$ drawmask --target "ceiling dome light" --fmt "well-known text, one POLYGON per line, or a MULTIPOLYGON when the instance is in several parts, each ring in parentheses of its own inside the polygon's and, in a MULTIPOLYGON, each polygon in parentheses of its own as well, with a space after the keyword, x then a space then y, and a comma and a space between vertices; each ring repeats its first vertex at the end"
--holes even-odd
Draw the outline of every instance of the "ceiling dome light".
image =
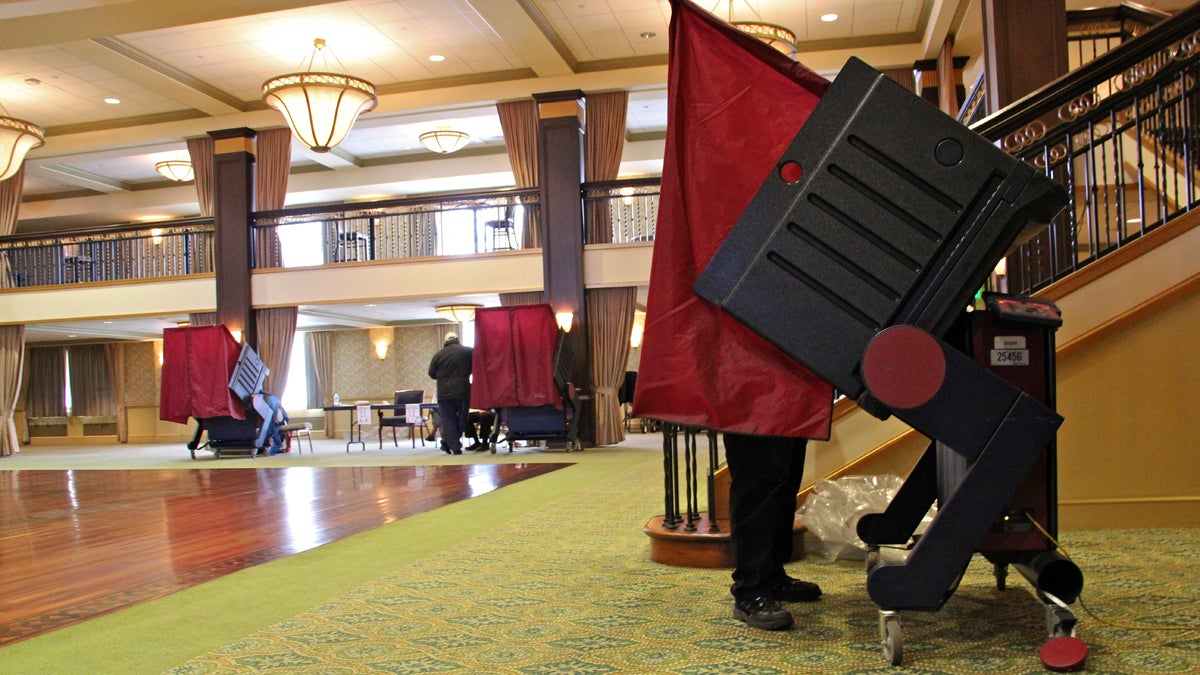
POLYGON ((28 151, 44 144, 44 130, 36 124, 7 116, 7 111, 0 105, 0 140, 0 180, 6 180, 18 172, 28 151))
MULTIPOLYGON (((726 19, 732 26, 772 47, 790 58, 794 59, 798 52, 798 44, 796 34, 785 27, 768 22, 762 21, 756 6, 749 5, 754 14, 754 20, 735 20, 733 10, 734 0, 723 0, 727 6, 727 14, 726 19)), ((716 10, 722 2, 720 0, 710 13, 716 14, 716 10)))
POLYGON ((468 144, 470 137, 466 132, 454 130, 447 127, 439 127, 438 129, 420 134, 419 139, 422 144, 430 150, 442 154, 448 154, 460 150, 468 144))
POLYGON ((823 22, 833 22, 838 20, 839 15, 835 13, 827 13, 820 16, 820 20, 823 22))
POLYGON ((263 99, 270 106, 282 112, 295 137, 315 152, 327 152, 343 140, 361 113, 374 109, 377 104, 376 88, 370 82, 347 74, 312 71, 313 64, 319 54, 328 69, 324 39, 317 38, 305 72, 282 75, 269 80, 262 85, 263 99))
POLYGON ((155 169, 159 174, 168 179, 177 182, 186 182, 194 179, 194 174, 193 167, 190 161, 184 160, 166 160, 155 163, 155 169))
POLYGON ((476 304, 455 304, 451 305, 444 305, 436 307, 436 312, 441 316, 451 321, 462 323, 473 321, 475 316, 475 311, 483 306, 476 304))

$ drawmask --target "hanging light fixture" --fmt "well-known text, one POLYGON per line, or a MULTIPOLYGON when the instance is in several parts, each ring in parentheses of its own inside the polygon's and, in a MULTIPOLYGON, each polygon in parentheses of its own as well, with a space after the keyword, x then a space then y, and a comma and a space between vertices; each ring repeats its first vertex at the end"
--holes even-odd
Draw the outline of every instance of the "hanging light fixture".
POLYGON ((473 321, 476 310, 483 306, 476 304, 453 304, 451 305, 444 305, 436 307, 436 312, 441 316, 451 321, 462 323, 473 321))
POLYGON ((168 179, 177 182, 186 182, 194 179, 194 174, 193 167, 190 161, 186 160, 165 160, 155 163, 155 169, 159 174, 168 179))
POLYGON ((8 116, 7 110, 0 103, 0 180, 5 180, 15 175, 20 168, 28 151, 44 144, 44 130, 38 125, 8 116))
MULTIPOLYGON (((264 102, 282 113, 295 136, 315 152, 327 152, 345 138, 359 115, 372 109, 377 105, 376 87, 368 81, 346 74, 313 70, 314 63, 319 56, 326 71, 329 67, 325 41, 319 38, 314 40, 314 48, 308 59, 306 71, 278 76, 264 83, 262 87, 264 102)), ((334 59, 341 70, 346 69, 334 55, 334 59)))
MULTIPOLYGON (((733 8, 735 0, 723 0, 727 5, 727 21, 733 26, 779 51, 789 57, 794 59, 798 52, 797 38, 794 32, 780 25, 762 21, 756 5, 751 5, 749 0, 743 0, 754 14, 754 20, 735 20, 733 8)), ((719 1, 710 12, 714 14, 721 3, 719 1)))
POLYGON ((419 139, 422 144, 430 150, 442 154, 449 154, 461 149, 467 145, 470 137, 466 132, 458 131, 445 126, 439 126, 437 129, 420 134, 419 139))

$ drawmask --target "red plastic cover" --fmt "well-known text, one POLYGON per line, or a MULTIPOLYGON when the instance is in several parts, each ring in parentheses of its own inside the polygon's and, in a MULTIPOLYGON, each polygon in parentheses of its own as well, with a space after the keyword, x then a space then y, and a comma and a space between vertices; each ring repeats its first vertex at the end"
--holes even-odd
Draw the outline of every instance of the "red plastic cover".
POLYGON ((644 336, 633 415, 748 434, 818 438, 829 437, 832 409, 832 388, 765 340, 693 292, 694 283, 829 86, 825 79, 766 45, 729 26, 686 0, 672 0, 668 131, 644 336))
POLYGON ((222 324, 209 326, 194 326, 165 329, 163 335, 163 363, 161 380, 160 419, 183 424, 191 417, 198 419, 226 416, 245 420, 244 407, 229 388, 229 381, 242 347, 222 324))
POLYGON ((475 340, 472 369, 471 407, 479 409, 510 407, 534 407, 550 404, 562 410, 563 403, 554 381, 554 362, 558 331, 554 315, 548 304, 477 309, 475 315, 475 340))

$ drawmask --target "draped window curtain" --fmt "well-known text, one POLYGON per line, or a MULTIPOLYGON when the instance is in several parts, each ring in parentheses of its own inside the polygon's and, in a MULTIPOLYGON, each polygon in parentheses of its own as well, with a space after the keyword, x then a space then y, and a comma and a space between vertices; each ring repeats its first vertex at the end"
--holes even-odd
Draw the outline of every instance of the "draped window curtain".
MULTIPOLYGON (((533 188, 539 186, 539 177, 537 171, 537 107, 534 99, 498 103, 497 108, 507 151, 517 188, 533 188)), ((522 248, 540 248, 541 208, 527 209, 523 210, 522 248)))
POLYGON ((515 306, 541 304, 544 302, 543 295, 543 291, 531 291, 527 292, 505 292, 499 293, 499 299, 502 306, 515 306))
POLYGON ((125 400, 125 383, 126 345, 121 343, 108 343, 104 345, 106 353, 106 362, 108 366, 115 406, 117 440, 121 443, 128 443, 128 435, 127 408, 125 400))
POLYGON ((24 356, 24 325, 0 326, 0 457, 9 456, 20 451, 18 435, 14 417, 20 393, 24 356))
MULTIPOLYGON (((255 211, 269 211, 283 209, 286 199, 291 156, 291 131, 287 127, 257 131, 256 147, 255 211)), ((261 269, 281 267, 283 263, 277 229, 273 226, 262 227, 263 223, 258 223, 259 227, 254 227, 254 266, 261 269)))
MULTIPOLYGON (((214 139, 208 136, 198 138, 187 139, 186 143, 193 170, 200 215, 204 217, 212 217, 214 213, 215 190, 214 183, 214 139)), ((209 272, 214 271, 213 235, 192 237, 187 251, 180 254, 191 258, 193 272, 209 272)))
POLYGON ((270 372, 263 384, 263 390, 282 396, 287 383, 292 348, 295 332, 298 310, 295 306, 263 309, 256 310, 255 314, 258 348, 258 352, 264 364, 268 367, 270 372))
POLYGON ((72 402, 71 414, 75 416, 114 416, 116 412, 115 399, 106 352, 105 345, 75 345, 67 348, 69 371, 69 380, 72 402))
MULTIPOLYGON (((15 231, 20 209, 24 175, 24 163, 15 175, 6 180, 0 182, 0 236, 10 235, 15 231)), ((16 285, 10 263, 6 252, 0 252, 0 288, 10 288, 16 285)))
MULTIPOLYGON (((308 394, 307 407, 311 409, 318 409, 332 404, 332 380, 333 376, 332 333, 327 331, 310 331, 305 334, 305 353, 307 369, 306 373, 308 394)), ((333 412, 325 412, 325 429, 328 437, 333 427, 333 412)))
MULTIPOLYGON (((0 457, 11 455, 19 451, 19 439, 13 417, 20 393, 24 356, 24 325, 0 326, 0 457)), ((24 174, 24 164, 13 177, 0 182, 0 235, 9 235, 15 231, 19 213, 24 174)), ((15 286, 9 261, 6 253, 0 253, 0 288, 9 288, 15 286)))
POLYGON ((205 312, 203 313, 193 313, 189 314, 189 323, 193 326, 199 326, 216 325, 217 321, 217 312, 205 312))
POLYGON ((210 137, 206 136, 199 138, 187 139, 187 145, 188 151, 193 170, 200 212, 201 217, 213 217, 215 195, 214 182, 214 140, 210 137))
POLYGON ((630 350, 630 338, 636 306, 636 289, 631 287, 595 289, 586 291, 586 309, 591 367, 594 388, 596 444, 601 446, 619 443, 625 439, 622 414, 617 392, 623 383, 630 350))
POLYGON ((61 417, 66 415, 65 394, 66 360, 66 347, 29 347, 26 358, 26 379, 27 383, 25 411, 27 419, 50 417, 61 417))
MULTIPOLYGON (((586 94, 585 147, 585 182, 597 182, 617 179, 623 149, 628 101, 628 91, 586 94)), ((610 203, 606 200, 587 202, 586 217, 585 244, 609 243, 613 241, 610 203)))

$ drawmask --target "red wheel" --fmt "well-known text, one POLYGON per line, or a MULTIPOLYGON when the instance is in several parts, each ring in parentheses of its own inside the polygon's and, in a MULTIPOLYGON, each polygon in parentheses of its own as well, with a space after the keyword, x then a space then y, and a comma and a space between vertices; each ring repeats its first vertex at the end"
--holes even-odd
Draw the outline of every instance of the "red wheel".
POLYGON ((1051 639, 1044 643, 1040 650, 1040 657, 1044 667, 1050 670, 1061 672, 1077 671, 1082 669, 1087 655, 1087 648, 1083 641, 1073 636, 1059 636, 1051 639))

